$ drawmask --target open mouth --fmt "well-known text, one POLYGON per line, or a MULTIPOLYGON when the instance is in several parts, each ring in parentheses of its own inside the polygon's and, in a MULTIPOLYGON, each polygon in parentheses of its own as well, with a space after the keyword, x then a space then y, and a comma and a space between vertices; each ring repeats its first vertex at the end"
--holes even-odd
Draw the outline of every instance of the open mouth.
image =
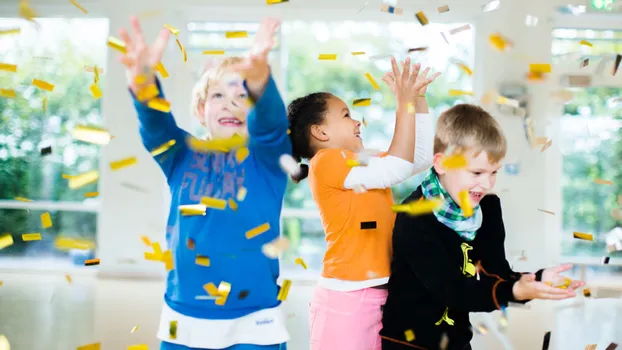
POLYGON ((218 123, 223 126, 228 127, 239 127, 243 125, 244 123, 238 119, 234 117, 225 117, 227 118, 222 118, 218 119, 218 123))
POLYGON ((485 193, 479 192, 469 191, 469 195, 472 201, 476 202, 476 203, 480 201, 483 198, 484 194, 485 193))
POLYGON ((357 132, 353 135, 356 135, 354 136, 360 139, 362 139, 360 133, 360 132, 357 132))

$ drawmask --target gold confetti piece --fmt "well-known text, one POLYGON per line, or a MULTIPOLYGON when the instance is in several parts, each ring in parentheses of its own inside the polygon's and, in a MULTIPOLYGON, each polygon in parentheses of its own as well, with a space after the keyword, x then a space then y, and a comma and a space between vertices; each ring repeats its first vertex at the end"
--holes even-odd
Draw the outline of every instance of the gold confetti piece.
POLYGON ((42 214, 41 214, 40 218, 41 218, 42 227, 45 229, 52 227, 52 220, 49 212, 47 212, 42 214))
POLYGON ((86 66, 85 64, 84 69, 85 71, 91 73, 97 73, 97 75, 102 74, 103 74, 104 71, 103 68, 100 68, 96 66, 92 67, 90 66, 86 66))
POLYGON ((238 164, 240 164, 249 156, 250 152, 248 148, 246 147, 242 147, 236 150, 236 159, 238 164))
POLYGON ((94 98, 94 99, 98 99, 102 97, 103 94, 99 87, 98 87, 96 83, 94 83, 89 88, 91 93, 94 98))
POLYGON ((231 197, 228 201, 229 206, 233 211, 237 211, 238 205, 231 197))
POLYGON ((337 58, 337 54, 319 54, 318 59, 319 60, 336 60, 337 58))
POLYGON ((71 5, 72 4, 85 14, 88 14, 87 10, 79 4, 74 0, 70 0, 71 5))
POLYGON ((16 94, 15 90, 11 89, 0 89, 0 97, 13 98, 17 97, 16 96, 16 94))
POLYGON ((410 329, 409 329, 404 332, 406 340, 406 341, 410 342, 414 340, 415 339, 415 335, 414 332, 410 329))
POLYGON ((5 35, 18 34, 21 32, 21 28, 11 28, 9 29, 0 29, 0 35, 5 35))
POLYGON ((125 48, 125 44, 123 41, 112 36, 108 36, 107 43, 109 47, 119 51, 122 53, 127 53, 126 46, 125 48))
POLYGON ((72 277, 68 274, 63 275, 65 276, 65 278, 70 285, 72 282, 72 277))
MULTIPOLYGON (((4 284, 2 283, 4 282, 0 281, 0 287, 4 284)), ((2 337, 0 334, 0 340, 1 342, 1 337, 2 337)), ((0 348, 1 350, 1 346, 0 348)))
POLYGON ((551 215, 555 215, 555 213, 554 212, 542 209, 537 209, 537 210, 551 215))
POLYGON ((200 201, 202 205, 206 206, 208 208, 218 209, 221 210, 225 209, 227 204, 226 200, 209 197, 202 197, 200 201))
POLYGON ((18 201, 25 202, 31 202, 33 201, 27 198, 21 197, 16 197, 13 199, 18 201))
POLYGON ((134 345, 128 346, 127 350, 149 350, 147 344, 137 344, 139 345, 134 345))
POLYGON ((101 348, 101 343, 92 343, 94 344, 90 344, 78 347, 77 350, 100 350, 101 348))
POLYGON ((228 31, 224 34, 227 39, 240 38, 247 38, 248 36, 247 32, 245 31, 228 31))
POLYGON ((170 112, 170 102, 164 99, 160 98, 155 98, 150 100, 147 104, 149 108, 160 111, 166 113, 170 112))
POLYGON ((398 8, 385 4, 382 6, 381 7, 381 11, 398 15, 402 15, 403 13, 403 12, 402 8, 398 8))
POLYGON ((469 199, 469 192, 468 190, 464 190, 459 192, 459 205, 461 208, 465 217, 471 217, 473 214, 473 208, 469 199))
POLYGON ((210 282, 203 286, 204 290, 211 296, 219 296, 218 288, 216 287, 214 283, 210 282))
POLYGON ((277 259, 282 252, 286 250, 289 246, 289 240, 283 237, 279 237, 272 241, 272 242, 262 245, 262 252, 268 257, 273 259, 277 259))
POLYGON ((161 78, 165 78, 169 77, 169 73, 168 72, 162 63, 163 62, 158 62, 158 64, 153 68, 163 77, 161 78))
POLYGON ((358 51, 356 52, 352 52, 350 53, 354 56, 360 55, 364 55, 366 53, 362 51, 358 51))
POLYGON ((0 70, 13 72, 17 72, 17 65, 12 64, 0 63, 0 70))
POLYGON ((205 215, 206 211, 206 206, 202 204, 194 204, 192 205, 180 205, 179 208, 182 216, 190 216, 205 215))
POLYGON ((107 145, 112 137, 105 129, 94 127, 79 125, 72 130, 72 136, 76 139, 82 141, 96 144, 101 145, 107 145))
POLYGON ((300 257, 299 257, 294 260, 295 264, 300 265, 306 270, 308 269, 308 267, 304 260, 300 257))
POLYGON ((518 108, 519 106, 519 101, 514 99, 510 99, 506 97, 502 96, 498 96, 497 99, 497 103, 503 105, 512 106, 510 107, 518 108))
POLYGON ((97 170, 93 170, 78 175, 69 179, 69 183, 68 185, 70 189, 77 189, 84 186, 98 181, 99 177, 99 173, 97 170))
POLYGON ((596 184, 603 185, 611 185, 613 184, 612 181, 599 179, 594 179, 594 183, 596 184))
POLYGON ((280 290, 277 297, 277 300, 281 301, 285 301, 287 298, 292 282, 291 280, 284 280, 283 283, 283 285, 280 290))
POLYGON ((357 161, 359 160, 347 159, 346 161, 346 165, 349 167, 353 167, 362 166, 361 162, 357 161))
POLYGON ((87 266, 99 265, 100 263, 100 259, 98 258, 94 259, 91 259, 85 260, 84 265, 87 266))
POLYGON ((0 250, 5 248, 14 244, 14 242, 11 234, 10 233, 6 233, 6 234, 0 236, 0 250))
POLYGON ((186 62, 187 62, 187 56, 186 51, 184 47, 181 42, 177 39, 176 38, 176 42, 182 53, 183 57, 183 61, 186 62))
POLYGON ((114 161, 110 163, 110 166, 112 170, 119 170, 126 167, 137 164, 137 157, 133 156, 135 157, 129 157, 118 161, 114 161))
POLYGON ((457 65, 460 69, 470 76, 472 76, 473 73, 471 69, 466 64, 458 62, 457 65))
POLYGON ((449 96, 455 96, 468 95, 472 96, 475 94, 471 91, 459 90, 454 89, 450 89, 449 92, 449 96))
POLYGON ((441 164, 442 167, 448 170, 457 170, 463 168, 467 166, 467 161, 465 157, 461 154, 453 154, 444 158, 441 164))
POLYGON ((153 243, 151 241, 149 237, 145 236, 142 236, 140 237, 142 242, 146 245, 150 247, 151 247, 153 243))
POLYGON ((245 198, 247 194, 247 189, 244 187, 240 187, 238 190, 236 197, 236 198, 238 202, 242 202, 245 198))
POLYGON ((356 107, 370 106, 371 104, 371 98, 363 98, 359 99, 355 99, 353 102, 353 106, 356 107))
POLYGON ((551 64, 530 64, 530 72, 538 74, 547 73, 551 73, 551 64))
POLYGON ((94 198, 99 196, 99 192, 87 192, 84 194, 84 198, 94 198))
POLYGON ((543 152, 547 149, 552 145, 552 140, 548 140, 548 142, 546 142, 543 146, 541 150, 541 152, 543 152))
POLYGON ((588 46, 589 47, 593 47, 593 44, 585 40, 581 40, 580 43, 580 45, 588 46))
POLYGON ((496 49, 500 51, 504 51, 505 49, 510 47, 509 43, 508 42, 503 36, 498 33, 494 33, 496 34, 491 34, 489 37, 489 41, 496 49))
POLYGON ((224 139, 201 140, 194 137, 189 137, 187 143, 189 147, 193 150, 197 152, 228 152, 233 149, 235 149, 246 146, 248 139, 235 134, 232 137, 224 139))
POLYGON ((289 2, 289 0, 266 0, 266 4, 269 5, 276 4, 280 3, 289 2))
POLYGON ((170 321, 169 326, 169 339, 177 339, 177 329, 178 321, 170 321))
POLYGON ((577 239, 579 239, 593 241, 593 236, 592 234, 577 232, 573 232, 573 237, 577 239))
POLYGON ((412 115, 416 114, 416 110, 413 104, 412 103, 408 103, 407 108, 407 113, 410 115, 412 115))
POLYGON ((470 30, 471 28, 470 24, 467 24, 462 26, 449 30, 449 34, 452 35, 454 35, 463 31, 470 30))
POLYGON ((589 288, 585 288, 583 291, 583 295, 586 297, 591 297, 591 292, 589 288))
POLYGON ((400 213, 407 213, 411 215, 418 215, 430 213, 441 206, 443 203, 441 199, 435 198, 434 199, 426 200, 427 199, 412 202, 407 204, 392 205, 392 211, 400 213))
POLYGON ((270 225, 269 223, 265 223, 248 231, 245 233, 247 239, 251 239, 263 233, 268 231, 270 229, 270 225))
POLYGON ((163 253, 163 262, 165 263, 165 267, 166 271, 170 271, 173 270, 173 264, 172 255, 172 251, 169 249, 163 253))
POLYGON ((205 55, 224 55, 225 53, 225 51, 223 50, 204 50, 203 53, 205 55))
POLYGON ((427 18, 424 13, 420 11, 415 14, 415 16, 421 25, 424 26, 428 24, 429 24, 429 22, 427 18))
POLYGON ((367 128, 368 124, 364 116, 362 119, 362 123, 365 128, 367 128))
POLYGON ((23 0, 21 0, 19 6, 19 12, 20 16, 30 21, 34 21, 34 17, 39 17, 38 13, 31 7, 27 1, 23 0))
POLYGON ((179 34, 180 30, 179 30, 175 28, 170 25, 166 24, 162 25, 170 31, 170 32, 176 36, 179 34))
POLYGON ((368 80, 372 86, 375 90, 380 90, 380 87, 374 79, 372 75, 370 73, 366 73, 365 75, 368 80))
POLYGON ((130 333, 132 334, 136 332, 138 330, 139 326, 137 325, 133 327, 130 333))
POLYGON ((84 250, 91 250, 95 248, 95 244, 92 242, 87 240, 67 237, 57 237, 55 241, 55 248, 59 250, 68 251, 73 249, 84 250))
POLYGON ((151 151, 151 155, 153 156, 157 156, 165 152, 170 149, 170 148, 176 144, 176 140, 172 139, 173 140, 170 140, 164 144, 158 147, 151 151))
POLYGON ((42 101, 42 108, 44 112, 47 112, 48 101, 48 97, 44 97, 42 101))
POLYGON ((439 14, 444 13, 449 11, 449 6, 447 5, 443 5, 439 7, 438 6, 437 10, 439 14))
POLYGON ((204 256, 197 255, 196 257, 195 264, 202 266, 209 267, 210 265, 210 260, 208 257, 204 256))

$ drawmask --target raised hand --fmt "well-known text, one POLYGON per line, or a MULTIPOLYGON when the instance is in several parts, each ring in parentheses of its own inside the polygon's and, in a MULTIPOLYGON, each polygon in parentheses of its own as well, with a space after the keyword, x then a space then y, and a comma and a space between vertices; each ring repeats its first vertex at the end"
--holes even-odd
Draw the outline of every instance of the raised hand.
POLYGON ((566 289, 572 291, 584 286, 585 284, 583 281, 573 280, 560 274, 567 271, 571 269, 573 265, 571 264, 563 264, 558 266, 550 268, 544 269, 542 276, 542 282, 550 285, 554 287, 562 286, 566 289))
MULTIPOLYGON (((434 81, 442 73, 438 72, 428 78, 427 76, 431 68, 427 67, 423 72, 417 75, 416 80, 416 93, 412 97, 413 101, 417 96, 425 95, 428 85, 434 81)), ((389 87, 395 95, 395 72, 386 72, 382 79, 389 87)), ((402 61, 402 66, 406 65, 402 61)), ((406 60, 409 62, 409 59, 406 60)))
POLYGON ((281 23, 279 19, 273 18, 266 18, 261 23, 257 33, 251 50, 244 61, 231 67, 235 71, 240 72, 245 80, 251 95, 257 98, 261 95, 270 75, 270 68, 268 64, 268 54, 274 44, 274 36, 281 23))
POLYGON ((130 18, 133 34, 131 37, 126 29, 121 29, 120 34, 126 48, 126 53, 121 56, 120 60, 126 67, 126 74, 130 88, 135 94, 139 91, 141 86, 155 82, 155 77, 154 68, 162 59, 170 34, 170 30, 163 28, 152 45, 148 46, 138 20, 134 15, 130 18))
POLYGON ((543 282, 537 282, 535 274, 525 274, 513 285, 513 293, 516 300, 546 299, 553 300, 561 300, 577 296, 574 290, 557 288, 548 285, 543 282))

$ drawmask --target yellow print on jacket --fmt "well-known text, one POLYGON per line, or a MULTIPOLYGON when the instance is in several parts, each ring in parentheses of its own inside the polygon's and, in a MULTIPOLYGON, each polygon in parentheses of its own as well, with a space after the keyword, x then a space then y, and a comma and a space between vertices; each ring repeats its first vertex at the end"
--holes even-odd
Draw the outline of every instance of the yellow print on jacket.
POLYGON ((473 248, 469 245, 466 243, 462 243, 461 247, 463 254, 463 263, 462 270, 463 274, 471 277, 475 276, 476 272, 476 268, 474 264, 472 262, 468 255, 468 251, 472 250, 473 248))

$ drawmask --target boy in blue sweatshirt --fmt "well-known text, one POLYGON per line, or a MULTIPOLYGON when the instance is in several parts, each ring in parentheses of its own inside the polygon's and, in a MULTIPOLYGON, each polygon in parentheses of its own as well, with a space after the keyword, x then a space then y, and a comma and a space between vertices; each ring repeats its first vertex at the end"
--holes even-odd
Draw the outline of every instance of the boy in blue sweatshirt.
POLYGON ((159 102, 165 101, 161 86, 152 69, 160 62, 170 34, 169 29, 163 29, 152 46, 148 47, 136 17, 131 19, 134 35, 121 31, 126 50, 120 61, 127 67, 127 74, 139 121, 142 141, 147 150, 151 152, 165 174, 172 198, 168 221, 167 242, 172 254, 172 268, 168 273, 168 280, 158 337, 164 350, 212 349, 259 350, 285 349, 285 343, 289 338, 279 306, 277 280, 279 273, 278 261, 262 254, 262 246, 278 238, 281 207, 288 177, 279 167, 279 157, 283 154, 291 154, 292 148, 287 132, 288 124, 285 107, 270 72, 266 57, 273 44, 273 35, 281 22, 274 19, 264 20, 259 28, 252 51, 247 58, 231 58, 206 70, 193 92, 193 113, 209 129, 212 139, 229 139, 229 146, 221 144, 222 149, 209 152, 201 151, 196 139, 191 142, 189 134, 177 126, 174 118, 166 106, 159 102), (247 148, 234 141, 248 137, 247 148), (249 111, 247 99, 255 103, 249 111), (185 210, 189 204, 193 210, 185 210))

